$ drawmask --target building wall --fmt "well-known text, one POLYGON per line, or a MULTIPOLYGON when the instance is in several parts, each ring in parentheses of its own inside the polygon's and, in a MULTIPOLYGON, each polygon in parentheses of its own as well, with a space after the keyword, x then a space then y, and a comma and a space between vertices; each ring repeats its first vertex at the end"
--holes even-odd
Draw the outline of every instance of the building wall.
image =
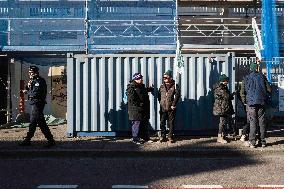
MULTIPOLYGON (((171 69, 176 73, 177 67, 174 61, 175 55, 134 54, 120 54, 118 55, 93 55, 87 56, 81 55, 77 55, 73 58, 68 58, 68 133, 71 135, 82 132, 118 132, 129 131, 130 128, 128 119, 127 108, 123 103, 124 92, 133 74, 140 71, 144 77, 144 81, 146 85, 154 84, 155 88, 154 92, 150 97, 151 108, 150 111, 150 124, 152 130, 160 130, 159 119, 159 106, 157 100, 157 91, 161 84, 163 74, 167 69, 171 69)), ((232 84, 234 80, 234 53, 216 54, 213 56, 209 54, 188 54, 184 55, 185 65, 182 76, 179 82, 181 86, 182 98, 179 103, 178 108, 176 126, 176 130, 181 132, 194 131, 205 131, 217 129, 217 118, 212 114, 213 98, 213 86, 218 80, 219 74, 226 73, 231 79, 230 89, 233 91, 235 86, 232 84)))

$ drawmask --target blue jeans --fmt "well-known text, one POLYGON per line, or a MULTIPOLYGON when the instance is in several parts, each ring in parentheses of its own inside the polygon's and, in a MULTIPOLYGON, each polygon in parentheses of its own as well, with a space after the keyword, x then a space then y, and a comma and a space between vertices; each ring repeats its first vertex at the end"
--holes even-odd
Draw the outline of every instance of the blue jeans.
POLYGON ((139 129, 141 122, 142 121, 137 121, 133 120, 132 123, 132 135, 133 139, 138 139, 139 129))

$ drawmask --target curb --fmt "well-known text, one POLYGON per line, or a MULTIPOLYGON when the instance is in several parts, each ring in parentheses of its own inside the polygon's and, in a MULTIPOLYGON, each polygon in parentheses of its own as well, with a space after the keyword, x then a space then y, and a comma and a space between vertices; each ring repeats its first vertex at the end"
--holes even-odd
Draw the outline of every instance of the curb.
POLYGON ((0 150, 0 159, 5 159, 14 158, 18 159, 27 158, 129 158, 133 157, 150 158, 232 158, 256 156, 280 155, 284 155, 284 151, 282 149, 276 150, 260 150, 228 149, 191 149, 187 150, 167 151, 166 150, 160 151, 140 151, 136 150, 132 151, 126 150, 127 151, 117 150, 81 150, 49 149, 44 150, 0 150))

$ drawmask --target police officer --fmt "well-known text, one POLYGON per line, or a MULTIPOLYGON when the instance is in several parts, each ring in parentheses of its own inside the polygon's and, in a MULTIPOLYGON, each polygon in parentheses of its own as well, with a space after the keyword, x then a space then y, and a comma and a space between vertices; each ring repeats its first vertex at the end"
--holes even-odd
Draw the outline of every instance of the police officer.
POLYGON ((39 76, 39 68, 35 66, 30 66, 29 70, 29 74, 30 80, 27 86, 26 85, 26 90, 22 91, 28 94, 28 99, 31 106, 31 110, 30 121, 29 130, 25 138, 20 144, 20 146, 27 146, 31 145, 31 139, 34 135, 37 126, 39 126, 46 139, 48 140, 46 147, 50 147, 55 145, 55 141, 46 123, 43 112, 46 101, 47 87, 45 79, 39 76))
POLYGON ((249 141, 245 142, 245 146, 253 148, 257 147, 256 146, 256 134, 258 130, 259 125, 260 138, 261 146, 264 147, 266 146, 266 142, 265 137, 266 137, 265 112, 265 106, 268 94, 271 93, 272 89, 264 75, 258 71, 258 64, 253 62, 250 66, 250 74, 245 77, 242 83, 241 90, 241 95, 243 103, 246 104, 247 111, 247 115, 250 127, 249 136, 249 141))

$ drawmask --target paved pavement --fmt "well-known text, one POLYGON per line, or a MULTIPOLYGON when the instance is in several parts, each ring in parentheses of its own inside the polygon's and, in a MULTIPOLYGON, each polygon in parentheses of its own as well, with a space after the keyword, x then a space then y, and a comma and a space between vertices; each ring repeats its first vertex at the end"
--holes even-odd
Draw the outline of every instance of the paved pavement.
POLYGON ((66 129, 66 125, 60 125, 62 126, 50 127, 58 144, 54 147, 49 149, 43 147, 46 142, 41 132, 37 130, 31 146, 27 147, 21 147, 17 145, 22 139, 28 128, 0 129, 0 158, 6 158, 18 156, 21 157, 45 157, 52 156, 95 157, 107 157, 118 156, 125 157, 132 156, 155 157, 198 157, 202 156, 211 157, 215 157, 244 156, 248 154, 253 155, 275 154, 284 155, 284 127, 273 128, 273 131, 268 132, 270 136, 267 140, 268 146, 265 148, 260 148, 252 149, 244 146, 242 141, 231 139, 229 144, 222 144, 216 143, 216 137, 177 137, 177 141, 173 144, 165 143, 159 143, 157 137, 152 137, 153 140, 158 142, 141 144, 139 145, 132 143, 130 138, 98 137, 67 138, 65 133, 66 129))
MULTIPOLYGON (((41 132, 37 130, 31 147, 23 147, 17 146, 28 129, 17 128, 11 129, 0 129, 0 189, 37 188, 75 188, 82 189, 105 188, 166 188, 198 188, 258 187, 263 186, 284 189, 284 127, 272 128, 273 132, 269 132, 268 147, 252 149, 244 146, 241 141, 232 139, 229 144, 216 144, 216 137, 178 137, 176 143, 172 144, 155 142, 138 145, 131 142, 130 138, 93 137, 67 138, 65 134, 66 130, 66 124, 50 128, 57 142, 55 147, 49 149, 42 147, 46 142, 41 132)), ((156 136, 151 139, 157 140, 156 136)))

